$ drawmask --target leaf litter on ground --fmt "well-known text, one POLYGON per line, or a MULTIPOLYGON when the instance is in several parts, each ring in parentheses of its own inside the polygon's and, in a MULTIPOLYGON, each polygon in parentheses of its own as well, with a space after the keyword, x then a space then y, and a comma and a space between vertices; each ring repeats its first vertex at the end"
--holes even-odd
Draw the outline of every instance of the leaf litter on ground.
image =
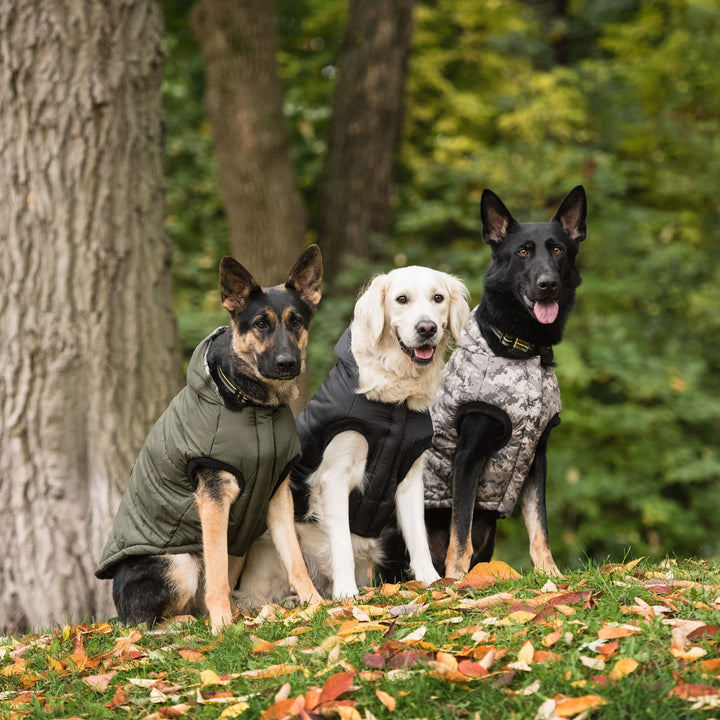
POLYGON ((237 624, 214 638, 204 619, 178 618, 155 628, 126 628, 105 622, 57 627, 47 633, 0 638, 0 717, 14 720, 41 715, 49 718, 125 716, 142 720, 172 717, 312 718, 339 717, 344 719, 465 717, 530 718, 617 718, 635 701, 632 717, 676 717, 680 714, 718 715, 720 700, 720 573, 709 563, 689 561, 653 565, 639 559, 549 579, 533 572, 522 576, 503 562, 480 563, 457 585, 444 580, 429 588, 417 582, 366 588, 352 601, 287 608, 271 605, 249 615, 237 614, 237 624))

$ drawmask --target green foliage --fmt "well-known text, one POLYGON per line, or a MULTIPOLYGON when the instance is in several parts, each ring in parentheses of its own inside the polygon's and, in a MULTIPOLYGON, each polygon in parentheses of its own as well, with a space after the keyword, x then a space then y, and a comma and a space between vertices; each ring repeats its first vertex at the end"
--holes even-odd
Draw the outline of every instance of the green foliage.
MULTIPOLYGON (((620 559, 630 546, 635 553, 720 556, 720 215, 716 198, 720 168, 720 7, 712 0, 618 0, 602 3, 574 0, 562 16, 542 9, 550 5, 500 0, 439 0, 418 3, 407 92, 405 133, 398 160, 394 239, 378 249, 379 263, 350 258, 312 325, 309 368, 315 388, 333 362, 332 347, 349 320, 357 292, 373 273, 406 264, 425 264, 455 273, 466 281, 477 303, 490 252, 480 241, 479 200, 485 186, 497 192, 519 220, 548 219, 571 186, 583 182, 589 197, 588 238, 579 253, 584 282, 557 358, 564 406, 562 425, 554 432, 550 450, 548 500, 552 544, 560 566, 576 566, 584 557, 620 559)), ((167 76, 169 229, 175 246, 176 303, 186 348, 214 326, 209 317, 219 315, 214 270, 227 240, 209 131, 201 106, 202 64, 184 18, 189 2, 167 2, 169 59, 167 76)), ((314 188, 321 166, 335 74, 333 62, 342 39, 346 2, 309 0, 278 3, 279 67, 286 89, 286 108, 298 178, 309 209, 309 238, 313 237, 314 188)), ((527 567, 526 535, 519 519, 499 523, 498 556, 527 567)))

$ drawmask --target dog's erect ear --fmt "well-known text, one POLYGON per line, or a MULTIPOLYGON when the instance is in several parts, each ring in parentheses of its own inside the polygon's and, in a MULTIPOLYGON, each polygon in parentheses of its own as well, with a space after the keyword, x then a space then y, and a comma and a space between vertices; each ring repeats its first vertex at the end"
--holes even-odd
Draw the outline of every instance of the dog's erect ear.
POLYGON ((553 220, 560 223, 564 231, 569 238, 578 242, 584 240, 586 236, 586 224, 587 204, 585 191, 583 185, 578 185, 571 190, 563 200, 553 220))
POLYGON ((296 290, 304 301, 315 311, 321 299, 321 286, 323 274, 323 268, 321 252, 318 245, 313 244, 305 250, 292 269, 285 284, 286 288, 296 290))
POLYGON ((468 304, 469 292, 465 284, 459 279, 451 275, 446 275, 445 280, 450 298, 449 311, 449 319, 448 323, 451 335, 453 336, 454 340, 458 340, 461 332, 469 317, 470 309, 468 304))
POLYGON ((221 259, 219 270, 219 281, 223 306, 231 313, 239 312, 245 305, 251 293, 261 288, 249 272, 238 262, 231 257, 226 256, 221 259))
POLYGON ((353 335, 356 340, 360 335, 368 344, 375 345, 380 341, 385 323, 385 310, 384 306, 388 283, 388 275, 377 275, 361 294, 355 305, 353 320, 353 326, 359 326, 360 332, 353 335))
POLYGON ((513 230, 518 225, 505 206, 502 201, 496 194, 486 188, 482 193, 481 202, 482 233, 484 242, 496 246, 501 244, 509 232, 513 230))

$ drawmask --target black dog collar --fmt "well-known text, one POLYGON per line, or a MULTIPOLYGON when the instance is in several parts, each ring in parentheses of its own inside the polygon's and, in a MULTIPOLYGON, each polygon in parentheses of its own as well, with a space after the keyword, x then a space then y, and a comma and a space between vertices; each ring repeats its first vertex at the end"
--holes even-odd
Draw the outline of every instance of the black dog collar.
POLYGON ((489 328, 502 344, 504 346, 529 356, 538 355, 544 355, 552 350, 551 346, 541 346, 525 341, 520 338, 506 336, 503 332, 493 325, 488 325, 489 328))
POLYGON ((227 390, 234 395, 234 398, 239 405, 246 406, 255 406, 262 405, 262 403, 246 394, 233 384, 225 374, 220 364, 217 364, 218 376, 221 381, 227 390))

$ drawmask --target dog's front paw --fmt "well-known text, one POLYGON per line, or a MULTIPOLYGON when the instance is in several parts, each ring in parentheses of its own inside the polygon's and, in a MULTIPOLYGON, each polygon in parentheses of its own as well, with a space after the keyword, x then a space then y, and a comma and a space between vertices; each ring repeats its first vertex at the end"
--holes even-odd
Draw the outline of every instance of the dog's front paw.
POLYGON ((431 585, 440 579, 439 575, 434 568, 430 570, 421 571, 414 573, 415 579, 423 583, 427 586, 431 585))
POLYGON ((357 596, 359 592, 357 585, 353 583, 335 583, 333 587, 333 600, 340 600, 357 596))
POLYGON ((215 635, 219 634, 225 628, 233 624, 234 622, 232 614, 228 608, 225 612, 210 615, 212 633, 215 635))
POLYGON ((445 573, 445 577, 454 580, 459 580, 463 578, 468 571, 464 569, 458 565, 450 565, 446 567, 445 573))

